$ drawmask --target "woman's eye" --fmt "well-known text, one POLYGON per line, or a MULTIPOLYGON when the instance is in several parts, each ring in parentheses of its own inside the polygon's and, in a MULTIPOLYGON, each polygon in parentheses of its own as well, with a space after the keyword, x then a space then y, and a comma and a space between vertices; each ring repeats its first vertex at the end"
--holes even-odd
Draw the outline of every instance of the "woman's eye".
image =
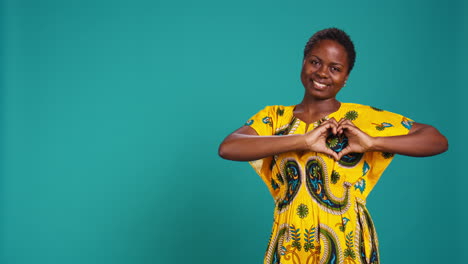
POLYGON ((315 60, 311 60, 311 64, 314 65, 319 65, 319 61, 315 60))
POLYGON ((331 70, 334 72, 340 72, 341 70, 341 68, 337 67, 331 67, 331 70))

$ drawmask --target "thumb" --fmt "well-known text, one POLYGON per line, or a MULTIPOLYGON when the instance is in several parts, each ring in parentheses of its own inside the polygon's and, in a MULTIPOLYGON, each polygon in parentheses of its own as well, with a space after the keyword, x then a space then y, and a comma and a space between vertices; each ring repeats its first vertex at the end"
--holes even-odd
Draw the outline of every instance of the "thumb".
POLYGON ((336 160, 339 160, 339 154, 332 150, 328 148, 323 152, 326 154, 332 157, 336 160))
POLYGON ((343 149, 342 150, 342 151, 338 153, 338 159, 339 157, 338 161, 339 160, 344 156, 345 156, 350 153, 351 153, 351 148, 349 146, 349 145, 343 149))

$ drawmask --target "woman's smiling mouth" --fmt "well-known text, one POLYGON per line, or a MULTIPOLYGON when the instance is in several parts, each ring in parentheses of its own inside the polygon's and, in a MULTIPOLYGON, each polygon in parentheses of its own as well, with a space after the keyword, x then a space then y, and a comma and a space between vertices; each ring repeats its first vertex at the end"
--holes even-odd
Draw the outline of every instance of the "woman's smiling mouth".
POLYGON ((323 89, 327 87, 328 86, 330 85, 320 83, 314 80, 312 80, 314 87, 318 89, 323 89))

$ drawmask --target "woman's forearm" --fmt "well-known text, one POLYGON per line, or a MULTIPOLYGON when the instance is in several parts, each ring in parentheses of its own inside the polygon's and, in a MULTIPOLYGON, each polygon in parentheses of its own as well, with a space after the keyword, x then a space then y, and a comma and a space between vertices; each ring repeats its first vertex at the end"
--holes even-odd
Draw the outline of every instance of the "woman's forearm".
POLYGON ((374 151, 388 152, 398 154, 418 157, 431 156, 445 152, 448 148, 448 140, 435 128, 428 125, 415 123, 414 131, 410 131, 409 135, 386 137, 375 137, 369 150, 374 151))
POLYGON ((306 144, 303 135, 270 136, 246 135, 248 134, 233 133, 225 139, 219 148, 219 154, 222 158, 237 161, 250 161, 255 160, 285 152, 306 149, 306 144))

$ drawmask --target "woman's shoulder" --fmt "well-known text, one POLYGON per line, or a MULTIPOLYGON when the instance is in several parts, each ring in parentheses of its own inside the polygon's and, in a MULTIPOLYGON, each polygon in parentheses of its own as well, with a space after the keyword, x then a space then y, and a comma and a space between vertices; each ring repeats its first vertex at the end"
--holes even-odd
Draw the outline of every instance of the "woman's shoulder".
POLYGON ((358 109, 362 111, 369 111, 371 110, 379 112, 386 111, 384 110, 373 106, 361 104, 355 103, 346 102, 342 102, 341 105, 341 107, 348 109, 358 109))
POLYGON ((262 111, 266 111, 274 113, 279 112, 289 111, 293 111, 295 106, 296 105, 287 105, 289 106, 281 105, 266 105, 262 110, 262 111))
POLYGON ((396 131, 402 129, 403 132, 409 130, 414 122, 410 119, 400 114, 395 113, 372 106, 360 104, 352 103, 342 103, 342 118, 348 119, 352 121, 359 127, 362 129, 368 128, 374 132, 379 131, 385 131, 390 132, 394 130, 396 131))
POLYGON ((251 118, 244 124, 251 127, 256 130, 259 135, 272 135, 280 128, 284 125, 289 123, 293 115, 294 105, 290 106, 278 105, 269 105, 266 106, 251 117, 251 118))
POLYGON ((353 103, 342 103, 341 108, 342 112, 356 111, 356 112, 368 115, 369 116, 377 115, 380 116, 401 116, 403 115, 397 113, 386 110, 373 106, 361 104, 353 103))
POLYGON ((283 105, 269 105, 258 111, 256 115, 260 115, 271 118, 275 120, 278 120, 292 116, 294 111, 295 105, 291 105, 287 106, 283 105))

